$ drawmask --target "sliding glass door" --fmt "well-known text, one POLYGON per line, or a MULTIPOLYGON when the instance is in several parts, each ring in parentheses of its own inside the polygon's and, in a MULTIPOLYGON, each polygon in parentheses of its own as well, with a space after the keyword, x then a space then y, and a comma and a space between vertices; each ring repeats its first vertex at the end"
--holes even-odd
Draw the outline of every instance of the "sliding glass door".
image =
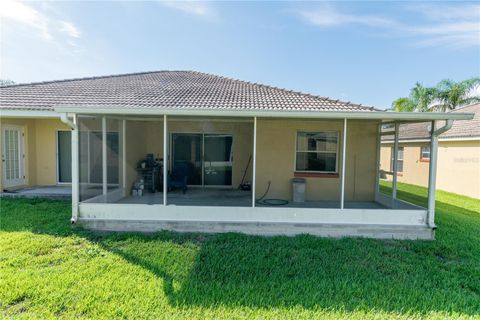
POLYGON ((172 170, 175 170, 175 166, 187 166, 187 185, 212 186, 232 186, 232 151, 233 139, 232 135, 224 134, 200 134, 172 133, 172 152, 173 166, 172 170))
POLYGON ((232 146, 233 138, 231 135, 211 134, 206 134, 204 137, 204 185, 231 186, 232 184, 232 146))

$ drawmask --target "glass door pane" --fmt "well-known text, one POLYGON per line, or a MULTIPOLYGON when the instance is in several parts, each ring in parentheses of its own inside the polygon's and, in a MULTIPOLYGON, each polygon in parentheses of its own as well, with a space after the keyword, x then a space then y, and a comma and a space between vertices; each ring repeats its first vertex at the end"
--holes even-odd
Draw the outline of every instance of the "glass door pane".
POLYGON ((180 134, 174 133, 172 136, 172 157, 173 161, 171 170, 174 171, 178 168, 184 168, 186 164, 187 185, 202 185, 202 134, 180 134))
POLYGON ((220 134, 205 134, 204 139, 204 185, 228 186, 232 186, 232 147, 233 139, 232 135, 220 134))
POLYGON ((71 183, 71 140, 71 131, 58 131, 58 137, 57 141, 58 145, 58 182, 63 183, 71 183))

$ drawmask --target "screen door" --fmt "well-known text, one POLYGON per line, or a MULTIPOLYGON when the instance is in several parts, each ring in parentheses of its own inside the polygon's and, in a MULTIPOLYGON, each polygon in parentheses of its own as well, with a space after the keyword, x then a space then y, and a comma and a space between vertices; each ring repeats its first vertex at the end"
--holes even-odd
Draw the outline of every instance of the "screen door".
POLYGON ((23 131, 22 127, 5 125, 3 129, 3 144, 4 148, 3 153, 3 160, 2 158, 4 173, 4 188, 19 186, 25 184, 24 167, 23 136, 23 131))

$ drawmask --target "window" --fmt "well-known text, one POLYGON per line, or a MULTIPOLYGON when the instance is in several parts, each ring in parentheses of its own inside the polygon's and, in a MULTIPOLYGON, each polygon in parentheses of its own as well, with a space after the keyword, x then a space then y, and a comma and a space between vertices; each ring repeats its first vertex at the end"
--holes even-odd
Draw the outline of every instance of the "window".
MULTIPOLYGON (((399 146, 398 148, 397 167, 397 172, 403 172, 404 148, 399 146)), ((391 170, 393 173, 394 165, 394 147, 392 147, 391 150, 391 170)))
POLYGON ((338 132, 297 132, 296 155, 296 165, 295 170, 302 172, 337 173, 338 134, 338 132))
POLYGON ((430 146, 422 146, 421 149, 421 156, 420 160, 427 161, 431 160, 430 159, 430 146))

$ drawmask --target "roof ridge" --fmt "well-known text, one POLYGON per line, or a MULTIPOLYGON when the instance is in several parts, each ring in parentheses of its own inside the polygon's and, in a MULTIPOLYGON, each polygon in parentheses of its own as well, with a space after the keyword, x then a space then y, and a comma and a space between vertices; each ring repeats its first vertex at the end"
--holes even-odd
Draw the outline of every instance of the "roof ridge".
POLYGON ((476 102, 466 105, 464 105, 449 111, 449 112, 454 112, 461 111, 463 109, 471 107, 480 106, 480 102, 476 102))
POLYGON ((353 103, 349 101, 348 102, 342 101, 338 99, 330 99, 332 98, 312 94, 296 90, 292 90, 271 85, 263 84, 255 82, 252 82, 235 78, 225 76, 217 75, 209 73, 197 71, 192 71, 189 72, 193 72, 210 76, 217 77, 225 79, 232 81, 236 81, 261 87, 278 90, 310 97, 317 99, 327 100, 326 101, 338 103, 338 102, 343 103, 347 105, 353 105, 361 107, 367 109, 372 110, 379 111, 381 110, 371 106, 366 106, 361 104, 353 103))

